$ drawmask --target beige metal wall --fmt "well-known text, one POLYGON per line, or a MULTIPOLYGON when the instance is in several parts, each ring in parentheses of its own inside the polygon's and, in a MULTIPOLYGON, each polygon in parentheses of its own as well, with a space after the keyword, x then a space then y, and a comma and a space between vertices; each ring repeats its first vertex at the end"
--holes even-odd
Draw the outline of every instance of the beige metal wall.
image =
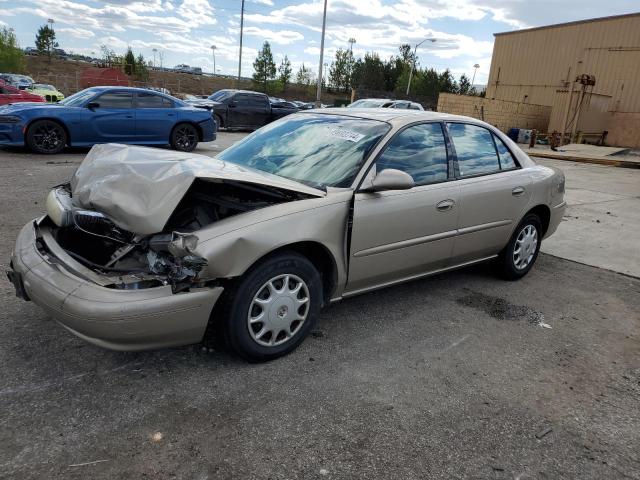
POLYGON ((553 105, 556 90, 566 89, 568 81, 573 81, 578 74, 590 74, 596 77, 594 93, 611 97, 606 110, 613 112, 640 112, 640 13, 634 14, 500 34, 496 34, 486 97, 495 99, 543 105, 553 105))

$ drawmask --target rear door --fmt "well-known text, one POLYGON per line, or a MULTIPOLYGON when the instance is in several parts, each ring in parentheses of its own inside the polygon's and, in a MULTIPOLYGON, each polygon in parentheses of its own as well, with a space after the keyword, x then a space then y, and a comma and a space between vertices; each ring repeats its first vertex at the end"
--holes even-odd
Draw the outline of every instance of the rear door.
POLYGON ((270 112, 270 105, 267 97, 263 95, 256 95, 248 93, 240 93, 235 95, 232 101, 229 105, 229 115, 231 118, 231 125, 252 128, 257 128, 267 123, 270 112))
POLYGON ((136 92, 135 117, 135 124, 136 140, 142 143, 146 141, 151 142, 160 142, 169 143, 171 131, 177 120, 177 113, 173 101, 161 95, 156 94, 152 92, 136 92))
POLYGON ((438 122, 410 125, 396 134, 378 157, 373 167, 378 172, 388 168, 401 170, 412 176, 416 185, 411 189, 370 193, 358 191, 355 195, 349 266, 349 273, 346 293, 353 293, 443 268, 448 265, 452 253, 457 226, 459 187, 453 176, 453 164, 447 149, 442 124, 438 122))
POLYGON ((529 201, 531 179, 526 171, 517 166, 515 158, 501 140, 486 127, 464 123, 448 123, 447 128, 456 156, 457 182, 460 188, 460 205, 458 231, 453 254, 453 262, 457 264, 497 254, 506 244, 515 225, 522 216, 529 201))
POLYGON ((91 101, 99 105, 92 109, 87 108, 84 114, 91 132, 87 136, 87 141, 96 143, 111 142, 122 142, 135 141, 135 112, 133 106, 133 95, 132 91, 120 90, 111 90, 100 95, 91 101))

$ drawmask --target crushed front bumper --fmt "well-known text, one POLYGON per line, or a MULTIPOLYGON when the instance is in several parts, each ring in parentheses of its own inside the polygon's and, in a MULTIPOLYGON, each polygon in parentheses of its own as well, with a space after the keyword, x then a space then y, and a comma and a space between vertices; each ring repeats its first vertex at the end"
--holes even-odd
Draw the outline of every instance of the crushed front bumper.
POLYGON ((59 245, 46 245, 53 241, 50 237, 42 238, 37 231, 40 219, 25 225, 18 236, 8 275, 16 287, 16 293, 26 299, 30 299, 54 319, 74 334, 95 345, 116 350, 140 350, 185 345, 202 341, 214 305, 223 291, 222 287, 196 289, 189 292, 173 293, 170 286, 165 286, 134 290, 124 290, 107 287, 90 280, 97 275, 63 254, 59 245))

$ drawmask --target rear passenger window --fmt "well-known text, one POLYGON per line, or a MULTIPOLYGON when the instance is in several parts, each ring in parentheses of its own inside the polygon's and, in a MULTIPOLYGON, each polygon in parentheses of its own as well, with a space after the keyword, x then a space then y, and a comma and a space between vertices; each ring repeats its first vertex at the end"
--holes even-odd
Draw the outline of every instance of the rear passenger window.
POLYGON ((468 124, 456 123, 448 124, 451 139, 455 148, 460 174, 462 176, 469 176, 497 172, 501 169, 498 157, 490 131, 482 127, 468 124))
POLYGON ((161 96, 150 93, 145 93, 141 92, 138 93, 137 104, 138 108, 171 108, 171 102, 167 99, 161 96))
POLYGON ((405 172, 412 176, 416 185, 422 185, 446 180, 448 176, 448 167, 446 147, 441 123, 429 123, 412 126, 404 130, 392 139, 376 163, 377 172, 387 169, 397 169, 405 172))
POLYGON ((508 170, 516 168, 517 166, 513 156, 501 139, 495 135, 493 135, 498 152, 500 160, 501 170, 508 170))

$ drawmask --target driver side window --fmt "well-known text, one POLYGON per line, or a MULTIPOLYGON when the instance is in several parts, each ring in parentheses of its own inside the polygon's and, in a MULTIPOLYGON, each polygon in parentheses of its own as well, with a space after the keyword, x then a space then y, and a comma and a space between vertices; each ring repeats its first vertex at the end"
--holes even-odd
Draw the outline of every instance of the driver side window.
POLYGON ((379 172, 385 169, 395 169, 400 170, 412 176, 416 186, 429 184, 447 180, 448 176, 448 162, 444 134, 440 123, 426 123, 408 127, 393 138, 376 162, 376 171, 379 172))

